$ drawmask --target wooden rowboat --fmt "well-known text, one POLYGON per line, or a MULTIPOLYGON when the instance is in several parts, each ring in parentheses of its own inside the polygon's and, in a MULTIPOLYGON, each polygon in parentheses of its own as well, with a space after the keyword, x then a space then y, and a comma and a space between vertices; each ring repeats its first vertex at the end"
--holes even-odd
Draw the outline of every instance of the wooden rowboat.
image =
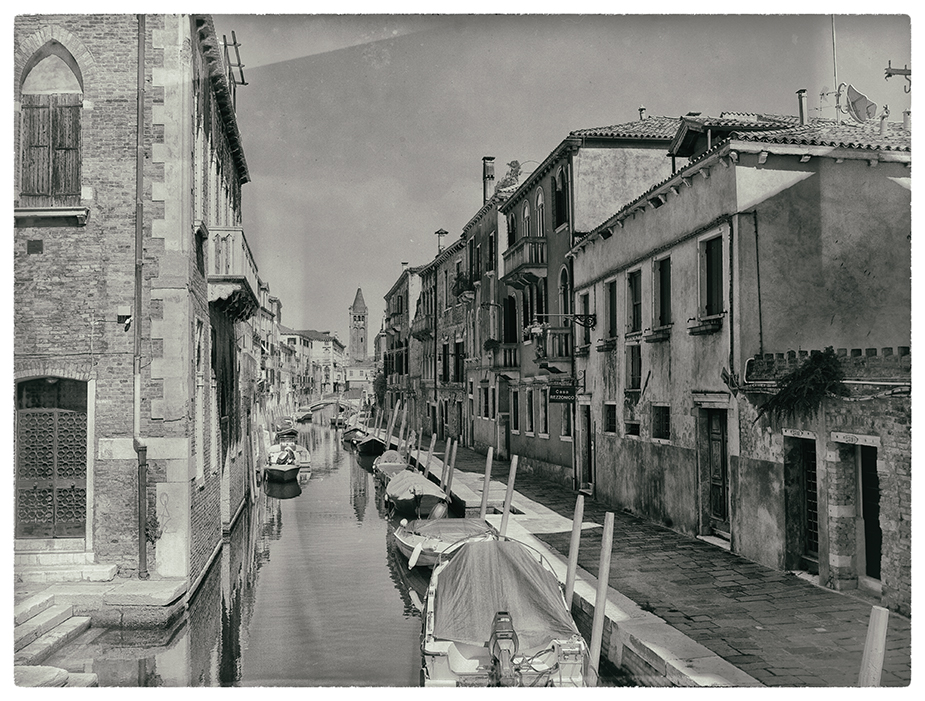
POLYGON ((447 558, 464 543, 470 540, 497 538, 499 531, 485 521, 474 518, 442 518, 440 519, 419 519, 408 522, 405 518, 394 531, 396 546, 408 560, 408 567, 433 567, 442 557, 447 558))

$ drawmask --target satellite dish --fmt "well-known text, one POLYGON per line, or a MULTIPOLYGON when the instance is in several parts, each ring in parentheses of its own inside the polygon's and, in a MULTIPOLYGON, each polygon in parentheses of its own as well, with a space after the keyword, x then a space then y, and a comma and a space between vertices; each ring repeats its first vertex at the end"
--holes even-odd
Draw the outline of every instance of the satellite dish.
POLYGON ((876 116, 877 109, 877 105, 849 84, 847 87, 847 101, 846 112, 858 122, 862 123, 876 116))

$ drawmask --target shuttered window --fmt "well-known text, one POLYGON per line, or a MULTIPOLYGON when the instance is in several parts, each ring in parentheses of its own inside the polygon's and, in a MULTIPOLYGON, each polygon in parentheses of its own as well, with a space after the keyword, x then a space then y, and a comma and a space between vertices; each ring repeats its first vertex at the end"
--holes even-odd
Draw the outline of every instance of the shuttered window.
POLYGON ((80 150, 82 95, 75 93, 55 94, 23 94, 22 99, 22 150, 21 205, 30 207, 77 206, 80 201, 80 186, 81 154, 80 150))

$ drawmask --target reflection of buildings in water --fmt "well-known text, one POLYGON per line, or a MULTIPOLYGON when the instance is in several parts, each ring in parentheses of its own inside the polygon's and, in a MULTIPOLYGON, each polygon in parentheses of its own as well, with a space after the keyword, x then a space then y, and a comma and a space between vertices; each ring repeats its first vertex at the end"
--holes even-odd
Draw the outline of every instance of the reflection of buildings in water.
POLYGON ((363 521, 368 500, 368 482, 370 475, 355 462, 351 463, 351 480, 350 487, 351 491, 350 496, 353 507, 359 522, 363 521))
POLYGON ((403 604, 403 615, 407 618, 420 616, 420 605, 424 598, 428 587, 430 570, 416 567, 409 570, 407 560, 401 553, 396 545, 394 533, 391 526, 387 529, 386 544, 386 556, 390 578, 398 591, 403 604))

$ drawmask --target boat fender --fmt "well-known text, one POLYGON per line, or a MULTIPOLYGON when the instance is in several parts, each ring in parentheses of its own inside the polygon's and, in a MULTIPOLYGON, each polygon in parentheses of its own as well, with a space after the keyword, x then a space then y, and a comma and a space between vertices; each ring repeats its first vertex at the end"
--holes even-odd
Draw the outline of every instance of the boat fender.
POLYGON ((423 541, 416 544, 408 560, 409 570, 414 568, 421 554, 423 547, 423 541))

